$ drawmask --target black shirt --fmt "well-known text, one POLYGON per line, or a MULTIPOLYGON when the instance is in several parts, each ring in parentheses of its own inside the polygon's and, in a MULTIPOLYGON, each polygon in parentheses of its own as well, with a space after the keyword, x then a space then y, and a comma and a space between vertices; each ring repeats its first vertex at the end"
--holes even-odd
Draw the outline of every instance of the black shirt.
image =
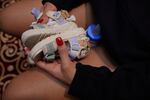
POLYGON ((50 2, 54 4, 59 9, 65 9, 70 10, 73 8, 78 6, 83 3, 89 2, 91 4, 93 13, 94 13, 97 23, 101 25, 102 29, 102 38, 101 42, 106 49, 109 54, 118 65, 116 71, 112 72, 105 67, 98 68, 94 68, 88 65, 84 65, 79 63, 76 66, 77 70, 69 91, 69 95, 70 94, 84 100, 123 100, 130 100, 139 99, 144 100, 148 99, 150 94, 148 91, 150 88, 150 30, 150 8, 149 4, 150 4, 148 0, 43 0, 43 3, 50 2))

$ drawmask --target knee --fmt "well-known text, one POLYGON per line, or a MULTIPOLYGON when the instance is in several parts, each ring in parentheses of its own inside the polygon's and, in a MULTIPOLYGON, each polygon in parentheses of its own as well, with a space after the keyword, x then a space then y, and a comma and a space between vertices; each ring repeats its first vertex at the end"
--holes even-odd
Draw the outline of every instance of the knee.
POLYGON ((22 0, 17 2, 16 2, 5 8, 0 11, 0 30, 1 30, 12 35, 20 37, 19 36, 26 30, 27 30, 32 21, 34 21, 34 18, 32 14, 31 13, 31 9, 34 7, 39 8, 41 7, 40 0, 22 0))
POLYGON ((17 19, 17 15, 18 16, 16 13, 18 12, 12 12, 10 8, 9 7, 4 9, 0 12, 0 30, 11 35, 15 36, 20 37, 21 33, 22 31, 23 33, 24 28, 21 27, 24 26, 20 24, 21 21, 17 19))
POLYGON ((2 100, 33 100, 31 99, 35 100, 33 98, 34 94, 33 93, 35 92, 31 92, 31 91, 30 87, 31 88, 30 86, 26 86, 26 85, 22 83, 20 79, 18 80, 19 79, 16 79, 12 80, 12 81, 7 87, 3 94, 2 98, 4 99, 2 100))
POLYGON ((6 33, 9 33, 11 35, 18 36, 19 35, 18 32, 20 31, 17 31, 17 27, 15 27, 17 23, 14 23, 16 19, 17 18, 14 18, 10 15, 12 15, 10 11, 9 13, 9 9, 6 8, 4 9, 0 12, 0 30, 6 33))
POLYGON ((22 74, 21 74, 12 80, 8 86, 7 87, 3 94, 3 100, 45 100, 43 99, 47 100, 44 98, 44 94, 41 92, 39 91, 43 91, 39 88, 41 87, 35 84, 39 84, 38 83, 36 80, 36 78, 32 77, 32 75, 35 75, 39 72, 33 72, 33 74, 30 74, 32 72, 26 72, 22 74), (29 76, 31 75, 31 77, 29 76))
POLYGON ((26 92, 25 91, 21 91, 23 90, 19 88, 18 90, 18 87, 16 85, 12 85, 10 82, 10 84, 7 88, 3 94, 2 99, 5 100, 21 100, 28 99, 26 98, 30 96, 27 94, 25 94, 29 92, 24 93, 26 92))
POLYGON ((6 29, 4 27, 5 19, 3 15, 4 13, 4 11, 0 11, 0 30, 4 31, 2 30, 6 29))
POLYGON ((40 70, 34 70, 28 71, 18 76, 11 81, 3 95, 3 100, 50 100, 62 100, 63 97, 63 100, 67 100, 71 98, 67 95, 66 97, 66 94, 67 86, 50 76, 49 74, 45 73, 45 71, 38 69, 40 70))

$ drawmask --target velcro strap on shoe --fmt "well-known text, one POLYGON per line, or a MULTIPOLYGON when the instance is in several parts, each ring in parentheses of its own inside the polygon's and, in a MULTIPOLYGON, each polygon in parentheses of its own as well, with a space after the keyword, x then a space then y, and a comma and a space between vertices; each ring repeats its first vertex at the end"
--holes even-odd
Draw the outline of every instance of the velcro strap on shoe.
POLYGON ((57 49, 57 48, 54 44, 54 42, 52 42, 48 44, 43 47, 43 51, 44 57, 45 60, 50 61, 55 59, 55 52, 57 49))
POLYGON ((47 16, 55 20, 56 20, 61 17, 61 12, 59 11, 47 11, 46 14, 47 16))

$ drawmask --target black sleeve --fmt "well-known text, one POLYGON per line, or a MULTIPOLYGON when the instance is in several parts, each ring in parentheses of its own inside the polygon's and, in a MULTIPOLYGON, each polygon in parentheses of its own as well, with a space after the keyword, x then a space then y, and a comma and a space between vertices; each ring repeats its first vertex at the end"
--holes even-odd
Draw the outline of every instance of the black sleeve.
POLYGON ((137 100, 150 100, 149 96, 150 92, 147 91, 150 91, 150 66, 149 62, 139 62, 137 63, 133 63, 133 64, 121 66, 117 68, 114 72, 111 72, 108 68, 104 67, 105 66, 99 68, 95 68, 91 66, 87 65, 83 65, 79 63, 76 66, 77 70, 75 76, 71 85, 70 84, 69 94, 73 96, 77 97, 82 100, 137 100))
POLYGON ((91 0, 42 0, 42 4, 46 4, 44 3, 49 2, 53 4, 57 7, 58 10, 65 9, 66 10, 70 10, 84 3, 86 3, 91 0))

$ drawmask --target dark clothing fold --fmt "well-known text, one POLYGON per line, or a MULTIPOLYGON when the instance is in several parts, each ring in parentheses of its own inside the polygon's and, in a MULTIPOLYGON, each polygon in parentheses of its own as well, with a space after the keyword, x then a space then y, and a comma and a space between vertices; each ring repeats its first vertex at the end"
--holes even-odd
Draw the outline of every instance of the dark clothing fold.
POLYGON ((69 91, 69 94, 77 97, 84 100, 133 100, 138 99, 145 100, 150 99, 150 94, 148 91, 150 88, 150 8, 150 4, 148 0, 43 0, 43 4, 46 2, 50 2, 57 6, 60 9, 65 9, 70 10, 84 3, 90 2, 95 18, 97 24, 100 24, 101 28, 101 32, 102 38, 100 42, 104 47, 107 52, 113 60, 117 65, 117 69, 113 72, 112 72, 104 66, 99 68, 94 68, 91 66, 78 63, 76 66, 77 70, 69 91))

